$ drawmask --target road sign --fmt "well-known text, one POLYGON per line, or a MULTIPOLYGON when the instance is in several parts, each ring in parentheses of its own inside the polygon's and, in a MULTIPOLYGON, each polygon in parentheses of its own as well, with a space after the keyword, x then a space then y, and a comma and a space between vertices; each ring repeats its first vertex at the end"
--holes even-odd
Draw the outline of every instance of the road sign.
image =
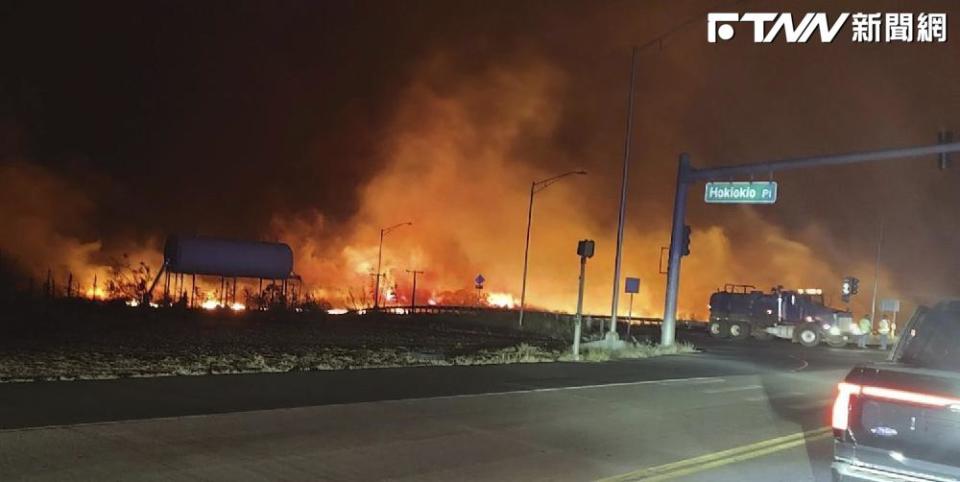
POLYGON ((485 281, 485 279, 482 274, 478 274, 474 281, 477 288, 477 289, 481 289, 482 288, 485 281))
POLYGON ((880 305, 880 311, 885 312, 900 312, 900 300, 896 299, 882 299, 880 305))
POLYGON ((757 182, 706 182, 704 198, 706 203, 752 204, 774 204, 777 199, 777 181, 761 181, 757 182))
POLYGON ((627 277, 625 280, 625 293, 638 293, 640 286, 640 278, 635 278, 627 277))

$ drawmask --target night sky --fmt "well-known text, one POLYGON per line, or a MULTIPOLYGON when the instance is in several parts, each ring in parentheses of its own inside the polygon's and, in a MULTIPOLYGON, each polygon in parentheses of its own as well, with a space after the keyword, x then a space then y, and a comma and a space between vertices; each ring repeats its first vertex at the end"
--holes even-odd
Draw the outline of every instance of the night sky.
MULTIPOLYGON (((591 172, 576 191, 558 189, 555 212, 578 211, 578 231, 546 221, 542 232, 569 234, 561 253, 587 234, 606 241, 607 256, 614 233, 631 47, 665 34, 662 45, 644 49, 640 56, 630 192, 628 248, 640 252, 636 267, 659 286, 654 261, 669 223, 677 154, 689 151, 695 165, 716 165, 935 142, 938 128, 960 129, 960 63, 959 10, 954 2, 782 2, 636 2, 510 1, 58 2, 28 1, 0 5, 0 161, 5 168, 6 203, 0 213, 28 225, 48 223, 31 243, 102 242, 102 252, 135 249, 173 232, 276 240, 297 220, 323 218, 323 244, 375 243, 375 225, 412 219, 425 229, 403 241, 426 252, 434 271, 455 269, 466 279, 485 267, 471 253, 501 248, 442 236, 458 229, 450 218, 472 219, 471 210, 492 210, 518 220, 509 227, 509 277, 515 273, 528 184, 532 178, 581 167, 591 172), (523 113, 492 155, 480 140, 459 151, 465 172, 493 156, 507 168, 458 213, 398 212, 377 197, 377 187, 405 164, 416 170, 430 167, 398 161, 417 138, 431 139, 438 108, 416 92, 455 103, 481 140, 502 134, 499 126, 535 92, 541 112, 523 113), (834 43, 753 45, 746 25, 729 44, 706 43, 706 11, 948 12, 949 42, 942 44, 851 44, 849 24, 834 43), (456 251, 455 262, 430 252, 456 251)), ((921 301, 959 293, 959 168, 940 172, 934 159, 776 174, 782 197, 775 207, 745 208, 703 205, 701 186, 691 189, 690 224, 694 226, 693 256, 708 242, 721 245, 730 258, 692 261, 710 276, 689 272, 700 290, 760 274, 758 283, 793 276, 815 261, 828 266, 809 281, 830 289, 836 275, 856 274, 870 287, 879 218, 885 218, 884 284, 906 299, 921 301), (771 252, 790 250, 790 263, 767 263, 771 252), (719 279, 729 270, 740 279, 719 279)), ((1 248, 31 267, 43 265, 37 250, 24 250, 22 231, 8 226, 0 236, 1 248)), ((440 196, 418 188, 415 175, 405 187, 413 197, 440 196)), ((310 254, 317 259, 345 254, 335 249, 310 254)), ((467 182, 455 168, 449 183, 467 182)), ((516 290, 512 279, 501 288, 516 290)))

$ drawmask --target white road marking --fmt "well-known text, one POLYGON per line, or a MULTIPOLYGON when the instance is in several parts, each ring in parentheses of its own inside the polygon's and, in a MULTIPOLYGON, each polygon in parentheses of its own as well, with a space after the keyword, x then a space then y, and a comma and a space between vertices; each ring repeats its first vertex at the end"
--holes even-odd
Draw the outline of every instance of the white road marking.
POLYGON ((687 382, 692 384, 715 383, 721 383, 727 381, 719 377, 693 377, 691 378, 683 378, 610 383, 604 384, 599 384, 526 389, 506 391, 488 392, 472 394, 463 394, 443 396, 414 398, 405 399, 397 401, 436 400, 479 397, 488 396, 500 396, 505 395, 550 392, 573 390, 578 390, 602 388, 656 384, 678 384, 687 382))
POLYGON ((157 417, 141 418, 60 424, 15 428, 0 428, 0 433, 76 427, 176 420, 240 415, 279 410, 295 410, 333 406, 380 403, 395 403, 483 397, 488 396, 501 396, 515 394, 524 394, 616 387, 661 384, 665 386, 687 384, 723 383, 727 381, 720 377, 693 377, 685 378, 650 380, 601 384, 556 387, 490 392, 427 397, 417 397, 394 399, 373 400, 339 403, 333 403, 295 407, 284 407, 267 409, 243 410, 224 412, 157 417))
POLYGON ((726 383, 726 380, 722 378, 718 378, 702 377, 703 378, 681 379, 675 379, 661 380, 660 384, 668 386, 677 384, 677 382, 689 382, 683 385, 699 385, 719 383, 726 383))
POLYGON ((791 359, 792 358, 801 362, 803 362, 801 366, 792 370, 794 372, 798 372, 803 370, 809 366, 809 364, 807 361, 797 357, 793 355, 789 355, 791 359))
POLYGON ((708 389, 703 391, 703 393, 714 394, 732 392, 750 390, 754 390, 764 388, 760 385, 747 385, 749 386, 732 387, 712 389, 708 389))

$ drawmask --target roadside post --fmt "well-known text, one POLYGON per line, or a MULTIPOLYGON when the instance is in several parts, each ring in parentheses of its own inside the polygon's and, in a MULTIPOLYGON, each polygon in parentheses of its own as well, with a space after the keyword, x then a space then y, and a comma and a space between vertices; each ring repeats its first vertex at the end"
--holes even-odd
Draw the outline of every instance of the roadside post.
POLYGON ((582 327, 582 312, 584 292, 586 259, 593 256, 595 248, 595 244, 593 240, 581 240, 578 244, 577 253, 580 257, 580 268, 578 294, 577 308, 574 332, 573 346, 572 348, 574 361, 579 361, 579 349, 582 327))
POLYGON ((894 314, 892 315, 890 337, 892 339, 896 336, 895 331, 896 327, 897 315, 900 310, 900 299, 883 299, 880 303, 880 311, 894 314))
POLYGON ((629 340, 632 321, 632 307, 635 294, 639 292, 640 284, 640 279, 628 277, 625 280, 625 292, 630 295, 628 313, 628 320, 626 332, 626 338, 629 340))
POLYGON ((474 280, 475 286, 476 291, 477 289, 477 303, 479 307, 483 304, 483 300, 482 291, 484 287, 485 279, 482 274, 478 274, 474 280))

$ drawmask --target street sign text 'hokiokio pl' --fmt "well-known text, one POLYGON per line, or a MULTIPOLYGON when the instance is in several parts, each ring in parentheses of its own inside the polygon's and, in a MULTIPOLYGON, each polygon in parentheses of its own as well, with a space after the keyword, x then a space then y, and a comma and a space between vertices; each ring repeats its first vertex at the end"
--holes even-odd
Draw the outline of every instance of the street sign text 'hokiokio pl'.
POLYGON ((706 182, 704 198, 706 203, 752 204, 772 204, 776 202, 777 196, 777 181, 760 181, 758 182, 706 182))

